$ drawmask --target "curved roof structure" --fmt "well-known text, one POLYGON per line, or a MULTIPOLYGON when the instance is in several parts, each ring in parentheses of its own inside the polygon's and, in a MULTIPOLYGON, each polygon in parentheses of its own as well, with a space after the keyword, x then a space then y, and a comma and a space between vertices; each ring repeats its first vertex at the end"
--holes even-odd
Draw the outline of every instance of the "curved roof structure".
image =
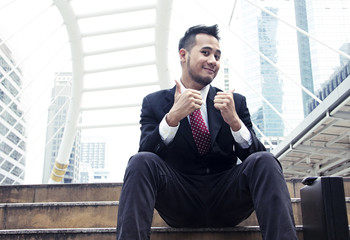
MULTIPOLYGON (((82 108, 82 99, 84 92, 84 83, 85 75, 116 70, 142 67, 156 64, 158 75, 158 81, 151 84, 158 85, 163 88, 169 87, 170 80, 170 76, 168 72, 168 61, 167 51, 169 31, 171 7, 172 1, 159 1, 155 4, 138 5, 134 7, 120 8, 113 10, 108 10, 78 15, 69 1, 54 0, 54 2, 61 14, 66 26, 71 48, 73 81, 72 82, 71 100, 69 104, 67 115, 67 120, 64 129, 65 129, 55 165, 49 183, 61 182, 64 175, 64 169, 67 169, 69 162, 69 158, 75 137, 82 108), (97 49, 92 52, 85 50, 83 42, 85 38, 97 38, 103 35, 110 35, 122 32, 133 32, 153 28, 155 33, 155 38, 153 42, 144 42, 140 34, 137 44, 120 46, 119 44, 108 49, 100 44, 101 49, 97 49), (136 25, 125 26, 121 24, 117 26, 112 25, 113 28, 106 28, 102 31, 88 32, 82 32, 80 25, 80 21, 95 18, 125 14, 142 12, 143 11, 153 11, 155 15, 155 23, 142 24, 149 19, 138 19, 136 25), (85 64, 86 59, 92 56, 100 56, 99 61, 106 62, 110 60, 107 53, 123 51, 129 51, 147 47, 151 47, 155 48, 155 58, 151 59, 146 62, 137 62, 127 65, 116 65, 109 68, 89 69, 85 64)), ((125 108, 130 107, 129 102, 114 107, 117 108, 125 108)), ((107 107, 102 105, 99 109, 103 110, 107 107)), ((94 91, 102 91, 99 89, 93 90, 89 89, 89 92, 94 91)), ((139 84, 133 87, 141 87, 139 84)), ((130 85, 126 88, 133 88, 130 85)), ((95 126, 99 128, 105 126, 95 126)), ((104 88, 110 90, 112 88, 104 88)), ((114 126, 121 126, 117 124, 114 126)))

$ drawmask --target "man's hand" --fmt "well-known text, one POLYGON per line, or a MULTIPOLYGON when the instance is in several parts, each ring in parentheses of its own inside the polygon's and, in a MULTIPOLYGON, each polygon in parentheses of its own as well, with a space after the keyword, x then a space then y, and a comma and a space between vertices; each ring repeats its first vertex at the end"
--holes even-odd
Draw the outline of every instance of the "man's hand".
POLYGON ((188 89, 182 93, 181 92, 181 87, 180 83, 176 80, 175 79, 176 87, 174 98, 174 104, 167 115, 166 120, 169 126, 173 126, 171 127, 177 126, 180 121, 188 115, 197 109, 200 109, 201 106, 203 102, 202 103, 202 98, 200 92, 196 90, 190 89, 188 89))
POLYGON ((234 102, 233 95, 234 90, 231 91, 226 93, 227 92, 218 92, 214 99, 214 107, 219 110, 220 110, 222 116, 225 122, 230 126, 233 131, 238 131, 241 127, 241 122, 239 117, 236 111, 234 102))

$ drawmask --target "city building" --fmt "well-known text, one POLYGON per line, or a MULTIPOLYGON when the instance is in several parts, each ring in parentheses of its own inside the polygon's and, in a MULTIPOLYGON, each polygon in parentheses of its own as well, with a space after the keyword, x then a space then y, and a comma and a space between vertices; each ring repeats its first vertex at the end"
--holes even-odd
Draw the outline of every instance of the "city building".
POLYGON ((99 183, 108 182, 110 177, 110 171, 109 171, 105 169, 92 169, 91 167, 87 166, 83 166, 82 171, 81 173, 80 171, 80 183, 99 183))
POLYGON ((223 85, 222 89, 223 91, 227 92, 231 90, 232 90, 230 84, 230 75, 228 63, 228 59, 226 59, 222 62, 224 63, 222 67, 223 67, 223 85))
MULTIPOLYGON (((241 1, 241 15, 242 33, 247 43, 243 45, 244 57, 244 80, 249 84, 244 91, 253 122, 258 129, 257 133, 259 137, 265 137, 273 139, 283 139, 303 118, 302 109, 301 90, 297 87, 296 82, 300 84, 297 37, 296 30, 286 27, 283 23, 273 16, 257 8, 249 2, 241 1), (257 54, 258 50, 262 55, 257 54)), ((293 1, 279 0, 270 0, 266 1, 256 1, 267 10, 278 16, 295 24, 295 17, 293 1)))
MULTIPOLYGON (((69 106, 70 94, 71 89, 72 73, 66 72, 56 74, 52 91, 51 99, 51 103, 48 110, 48 119, 46 137, 46 142, 43 174, 42 183, 48 183, 59 149, 63 134, 66 118, 67 110, 69 106)), ((79 171, 81 140, 81 131, 78 130, 75 138, 70 156, 68 168, 62 181, 64 183, 75 183, 79 182, 79 171)))
MULTIPOLYGON (((316 93, 316 95, 319 99, 324 100, 332 91, 338 87, 340 83, 350 76, 350 61, 349 61, 337 70, 334 73, 329 79, 329 80, 322 84, 322 87, 316 93)), ((319 104, 315 99, 313 99, 309 102, 307 112, 308 114, 312 112, 319 104)))
POLYGON ((5 43, 4 44, 0 38, 0 121, 0 185, 22 184, 24 180, 26 160, 26 123, 24 118, 23 108, 20 96, 23 76, 20 68, 18 68, 10 50, 5 43))
POLYGON ((103 182, 108 180, 109 175, 109 171, 105 169, 105 160, 106 146, 105 142, 83 142, 81 145, 81 155, 80 178, 80 183, 90 183, 103 182))
MULTIPOLYGON (((314 92, 314 87, 312 71, 311 59, 310 46, 310 42, 308 37, 297 31, 298 51, 299 57, 300 77, 302 86, 303 86, 312 93, 314 92)), ((295 10, 296 26, 306 32, 309 32, 307 17, 307 13, 306 2, 305 0, 294 1, 295 10)), ((313 98, 304 91, 302 91, 302 97, 304 116, 306 117, 308 113, 308 104, 313 98)))
MULTIPOLYGON (((340 51, 341 51, 349 55, 350 55, 350 39, 349 42, 345 43, 340 47, 340 51)), ((343 66, 347 64, 348 64, 349 60, 350 59, 345 58, 344 56, 340 56, 340 65, 343 66)))
POLYGON ((230 84, 229 64, 228 59, 222 59, 220 64, 220 69, 216 77, 212 83, 212 85, 220 89, 225 92, 232 90, 230 84))
POLYGON ((346 53, 349 52, 350 32, 350 23, 347 19, 350 13, 350 9, 347 1, 339 0, 312 0, 308 1, 302 0, 298 1, 280 0, 253 1, 269 12, 263 11, 247 1, 241 1, 240 16, 243 36, 247 44, 243 44, 244 56, 244 80, 250 84, 244 91, 251 114, 253 122, 259 130, 258 136, 271 138, 271 142, 286 136, 300 123, 309 112, 309 104, 315 100, 299 87, 304 87, 312 93, 323 91, 324 82, 328 80, 337 69, 346 64, 348 60, 333 50, 340 50, 346 53), (305 36, 291 26, 296 26, 315 37, 318 41, 305 36), (261 54, 257 54, 257 49, 261 54))
MULTIPOLYGON (((307 18, 309 33, 312 35, 334 49, 346 51, 350 42, 350 20, 349 22, 350 8, 349 1, 341 0, 307 0, 306 5, 307 18)), ((312 70, 314 86, 315 91, 322 89, 322 84, 330 78, 330 77, 341 65, 347 63, 345 62, 341 63, 343 59, 340 54, 311 39, 310 43, 310 47, 312 70)))
MULTIPOLYGON (((350 50, 350 32, 349 34, 350 24, 348 18, 350 11, 349 2, 341 0, 312 0, 308 1, 302 0, 295 1, 295 9, 297 26, 323 42, 333 49, 339 50, 349 54, 350 50)), ((318 42, 309 39, 300 33, 298 33, 299 60, 300 66, 300 74, 302 81, 302 85, 312 92, 319 93, 323 88, 325 82, 342 66, 346 64, 348 60, 336 52, 331 50, 318 42)), ((304 111, 305 117, 309 112, 309 103, 315 101, 303 91, 303 99, 304 111)))

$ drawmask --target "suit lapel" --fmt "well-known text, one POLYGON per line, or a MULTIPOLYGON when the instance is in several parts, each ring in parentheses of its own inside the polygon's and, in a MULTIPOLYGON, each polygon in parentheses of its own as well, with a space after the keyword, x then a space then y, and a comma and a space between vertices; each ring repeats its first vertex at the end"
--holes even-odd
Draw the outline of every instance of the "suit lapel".
POLYGON ((174 99, 175 87, 171 89, 170 88, 166 95, 163 107, 163 111, 166 113, 168 113, 170 110, 174 102, 174 99))
POLYGON ((223 119, 219 110, 217 110, 214 106, 214 98, 217 92, 215 90, 211 85, 208 93, 207 100, 207 105, 208 121, 212 144, 215 140, 220 129, 223 123, 223 119))

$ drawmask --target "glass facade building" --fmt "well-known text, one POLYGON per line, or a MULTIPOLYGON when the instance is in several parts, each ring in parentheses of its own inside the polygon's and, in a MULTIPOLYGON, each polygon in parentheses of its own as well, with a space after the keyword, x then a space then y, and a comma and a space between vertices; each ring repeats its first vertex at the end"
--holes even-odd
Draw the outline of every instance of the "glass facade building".
MULTIPOLYGON (((270 137, 283 136, 284 132, 284 124, 280 117, 275 111, 282 112, 282 100, 283 95, 282 90, 282 83, 279 78, 279 74, 278 70, 270 64, 267 60, 260 57, 261 90, 263 95, 268 102, 274 106, 275 110, 270 107, 266 102, 263 102, 261 107, 253 114, 253 120, 260 130, 262 130, 266 136, 270 137)), ((258 18, 258 27, 259 51, 271 61, 276 64, 278 60, 277 47, 277 32, 278 20, 266 13, 262 12, 258 18)), ((267 9, 277 15, 278 9, 276 8, 268 8, 267 9)))
MULTIPOLYGON (((312 93, 314 92, 314 88, 312 71, 310 51, 310 42, 308 37, 299 32, 297 32, 298 47, 299 59, 300 72, 301 84, 308 90, 312 93)), ((297 0, 299 1, 294 1, 295 11, 296 26, 306 32, 309 32, 307 17, 306 0, 297 0)), ((307 116, 308 112, 308 103, 313 100, 311 96, 306 93, 307 92, 302 91, 303 106, 304 116, 307 116)))
MULTIPOLYGON (((249 83, 253 88, 247 87, 244 93, 247 98, 247 102, 252 116, 252 120, 263 135, 271 139, 281 139, 291 131, 303 118, 301 111, 302 107, 301 92, 293 81, 300 82, 298 59, 298 55, 297 36, 295 30, 287 27, 276 18, 265 12, 257 8, 248 2, 242 0, 241 9, 241 19, 244 39, 249 43, 244 46, 244 73, 245 81, 249 83), (265 58, 257 53, 257 50, 266 57, 265 58)), ((268 1, 256 1, 267 10, 280 17, 288 20, 295 24, 294 8, 293 1, 282 1, 270 0, 268 1)))
POLYGON ((26 123, 24 118, 23 105, 21 101, 20 94, 22 87, 22 82, 23 76, 21 70, 17 67, 15 67, 16 63, 11 51, 0 39, 0 102, 0 181, 0 185, 22 184, 24 180, 26 160, 26 123))
MULTIPOLYGON (((308 1, 302 0, 295 1, 296 20, 298 27, 310 33, 310 34, 331 47, 349 54, 350 38, 350 22, 347 20, 350 13, 350 5, 348 1, 344 0, 312 0, 308 1)), ((348 59, 333 51, 316 41, 302 36, 298 33, 299 59, 301 68, 300 72, 303 85, 311 91, 316 93, 322 99, 324 98, 320 95, 328 81, 332 81, 332 76, 348 63, 348 59)), ((315 101, 304 93, 303 94, 304 111, 306 115, 310 110, 308 106, 315 101)))
MULTIPOLYGON (((350 23, 349 19, 350 13, 350 3, 346 0, 310 0, 306 2, 307 20, 310 34, 335 49, 340 50, 346 47, 350 42, 350 23)), ((311 60, 315 92, 321 89, 324 82, 328 81, 335 71, 341 67, 341 64, 345 64, 347 62, 342 62, 342 57, 337 53, 311 39, 310 44, 311 60)))
MULTIPOLYGON (((241 14, 242 34, 247 42, 244 46, 244 78, 255 90, 247 88, 244 93, 247 97, 248 106, 252 115, 252 119, 255 124, 266 137, 274 139, 286 136, 300 123, 309 112, 309 105, 314 99, 300 88, 300 84, 313 93, 318 93, 326 81, 346 63, 348 59, 316 41, 305 36, 283 22, 246 1, 241 1, 241 14), (272 64, 258 54, 257 49, 273 63, 272 64)), ((332 48, 346 52, 349 51, 350 31, 350 21, 347 20, 350 15, 350 5, 348 1, 340 0, 298 0, 293 1, 285 0, 256 0, 255 2, 293 26, 299 27, 332 48)))

